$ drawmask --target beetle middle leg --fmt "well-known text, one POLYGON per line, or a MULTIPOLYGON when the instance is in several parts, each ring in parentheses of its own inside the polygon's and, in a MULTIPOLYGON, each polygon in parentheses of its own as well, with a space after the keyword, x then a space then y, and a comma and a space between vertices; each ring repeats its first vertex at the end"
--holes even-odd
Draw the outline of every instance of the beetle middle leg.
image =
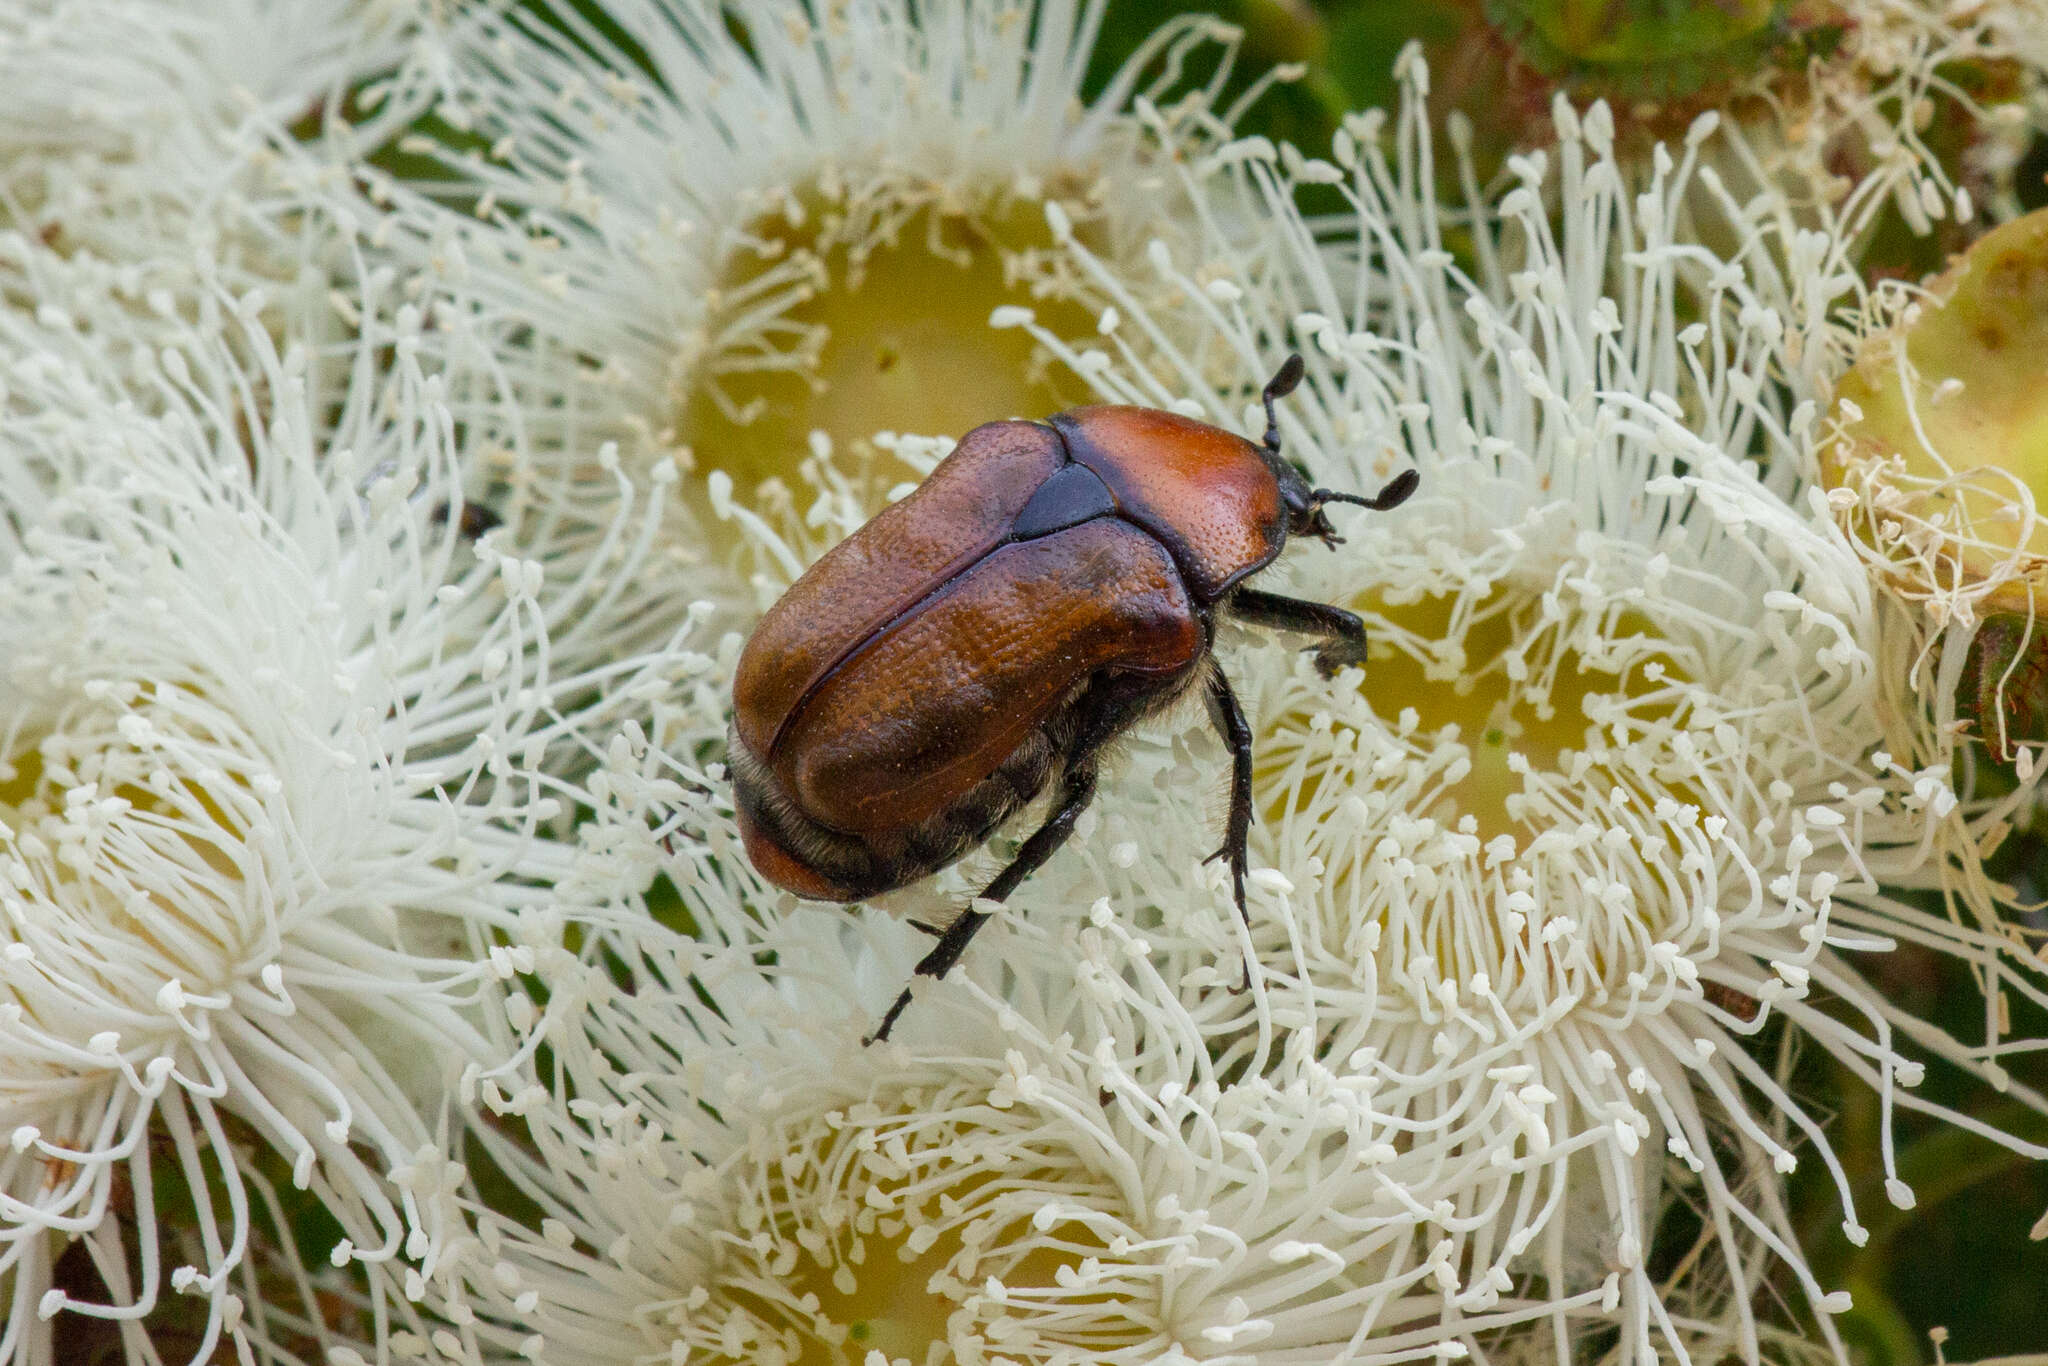
MULTIPOLYGON (((1207 697, 1211 717, 1231 754, 1233 768, 1231 795, 1224 844, 1204 862, 1229 857, 1236 909, 1249 931, 1250 925, 1246 893, 1249 830, 1252 816, 1253 757, 1251 728, 1221 668, 1211 661, 1207 697)), ((1250 987, 1250 960, 1244 962, 1242 981, 1232 994, 1240 994, 1250 987)))
POLYGON ((1236 618, 1254 624, 1323 637, 1326 642, 1316 648, 1316 667, 1322 676, 1330 679, 1343 665, 1363 664, 1366 658, 1366 636, 1363 620, 1356 614, 1331 604, 1290 598, 1244 587, 1230 598, 1229 610, 1236 618))
MULTIPOLYGON (((1027 876, 1045 862, 1071 836, 1075 823, 1094 796, 1097 781, 1092 756, 1070 767, 1063 780, 1061 802, 1054 814, 1026 841, 1012 861, 975 899, 1004 901, 1027 876)), ((916 966, 913 974, 941 978, 952 968, 990 916, 970 908, 963 911, 940 936, 937 944, 916 966)), ((907 985, 863 1045, 870 1045, 885 1039, 899 1016, 911 1001, 911 988, 907 985)))

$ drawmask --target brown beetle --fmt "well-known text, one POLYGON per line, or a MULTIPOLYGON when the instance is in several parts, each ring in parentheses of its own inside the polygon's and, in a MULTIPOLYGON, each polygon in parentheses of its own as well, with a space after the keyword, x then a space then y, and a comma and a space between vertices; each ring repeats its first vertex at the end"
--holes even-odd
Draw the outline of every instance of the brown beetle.
MULTIPOLYGON (((1238 913, 1245 915, 1246 844, 1252 813, 1251 729, 1211 651, 1215 614, 1324 637, 1317 663, 1326 675, 1364 658, 1364 623, 1351 611, 1240 586, 1279 555, 1290 535, 1340 541, 1321 508, 1331 501, 1389 510, 1411 495, 1419 476, 1409 469, 1372 498, 1315 488, 1282 456, 1273 403, 1298 385, 1304 369, 1297 354, 1265 386, 1265 444, 1165 411, 1121 405, 1072 409, 1041 423, 1008 420, 976 427, 913 493, 881 512, 815 563, 762 618, 737 664, 728 755, 747 854, 763 876, 804 898, 850 903, 908 884, 957 860, 1055 781, 1056 809, 981 895, 1000 902, 1064 842, 1095 792, 1100 751, 1114 736, 1203 683, 1212 717, 1234 758, 1226 842, 1238 913)), ((914 971, 936 978, 949 971, 988 916, 965 909, 914 971)), ((868 1041, 884 1039, 911 997, 907 985, 868 1041)))

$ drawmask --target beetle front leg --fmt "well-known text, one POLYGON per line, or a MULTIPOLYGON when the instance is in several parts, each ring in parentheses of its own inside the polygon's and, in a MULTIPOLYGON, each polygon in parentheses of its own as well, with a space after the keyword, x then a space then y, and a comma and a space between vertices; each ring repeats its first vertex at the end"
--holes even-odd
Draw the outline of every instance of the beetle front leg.
POLYGON ((1332 678, 1342 666, 1365 663, 1367 646, 1364 622, 1357 614, 1330 604, 1289 598, 1248 588, 1239 590, 1230 598, 1229 611, 1245 622, 1327 638, 1316 650, 1316 667, 1323 678, 1332 678))
MULTIPOLYGON (((1012 861, 975 899, 1001 902, 1070 838, 1075 824, 1094 796, 1097 776, 1091 761, 1069 768, 1064 781, 1061 804, 1054 814, 1026 841, 1012 861)), ((954 966, 990 915, 969 908, 963 911, 942 934, 933 949, 916 966, 913 974, 941 978, 954 966)), ((911 999, 911 988, 907 984, 873 1033, 862 1042, 867 1046, 885 1039, 911 999)))

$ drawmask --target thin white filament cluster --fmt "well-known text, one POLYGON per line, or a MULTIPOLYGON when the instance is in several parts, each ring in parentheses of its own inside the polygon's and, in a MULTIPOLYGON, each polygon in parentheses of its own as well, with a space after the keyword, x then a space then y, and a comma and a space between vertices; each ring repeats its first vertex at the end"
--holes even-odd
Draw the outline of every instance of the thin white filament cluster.
MULTIPOLYGON (((1957 738, 1970 736, 2013 764, 2023 795, 2037 790, 2043 757, 2010 723, 2024 707, 2028 658, 2037 644, 2036 602, 2044 566, 2034 549, 2041 522, 2034 493, 2024 477, 1996 465, 1956 464, 1927 425, 1941 403, 1965 401, 1962 385, 1924 384, 1905 341, 1922 308, 1943 306, 1926 291, 1887 281, 1859 294, 1838 325, 1847 355, 1889 369, 1909 433, 1886 434, 1917 449, 1915 459, 1879 445, 1852 399, 1840 394, 1811 477, 1826 487, 1826 502, 1877 584, 1888 746, 1916 768, 1957 762, 1966 784, 1981 761, 1977 748, 1957 738), (1965 685, 1973 667, 1982 671, 1973 690, 1965 685)), ((1964 863, 1964 886, 1944 888, 1951 916, 2009 940, 2017 953, 2041 938, 2003 908, 2012 898, 1964 863)), ((1993 1038, 2010 1031, 2002 970, 1986 960, 1976 967, 1989 1009, 1987 1032, 1993 1038)), ((2023 822, 2023 801, 2000 806, 2023 822)))
POLYGON ((1998 465, 1954 465, 1926 424, 1942 404, 1968 401, 1965 384, 1928 385, 1911 358, 1907 337, 1924 312, 1947 304, 1940 291, 1886 280, 1858 296, 1841 326, 1869 366, 1887 372, 1901 402, 1907 431, 1888 435, 1916 451, 1916 460, 1853 434, 1864 413, 1846 396, 1837 402, 1836 416, 1849 430, 1836 433, 1830 455, 1837 470, 1828 497, 1893 595, 1915 607, 1934 626, 1974 626, 1987 611, 2010 610, 2013 601, 2029 602, 2044 566, 2029 549, 2041 529, 2041 516, 2032 490, 2023 475, 1998 465))
POLYGON ((1789 81, 1763 74, 1752 84, 1776 117, 1774 135, 1758 127, 1758 169, 1793 180, 1816 197, 1812 208, 1861 224, 1889 203, 1916 234, 1929 232, 1942 222, 1970 223, 1978 211, 1970 186, 1989 194, 1997 217, 2017 213, 2012 174, 2025 150, 2048 55, 2038 36, 2048 16, 2040 0, 1936 5, 1910 0, 1854 0, 1839 7, 1838 45, 1824 55, 1799 63, 1789 81), (1965 69, 1999 72, 2019 88, 1989 105, 1956 74, 1965 69), (1959 125, 1972 135, 1958 157, 1945 157, 1936 143, 1959 125))
MULTIPOLYGON (((1245 1068, 1265 1069, 1296 1027, 1431 1177, 1402 1187, 1413 1201, 1412 1246, 1449 1237, 1462 1271, 1447 1301, 1541 1283, 1561 1341, 1568 1322, 1613 1317, 1626 1355, 1643 1360, 1684 1336, 1643 1263, 1668 1181, 1694 1186, 1733 1287, 1729 1347, 1755 1359, 1751 1247, 1760 1242, 1790 1267, 1824 1316, 1847 1303, 1808 1276, 1776 1184, 1801 1145, 1835 1174, 1850 1237, 1861 1237, 1846 1178, 1816 1115, 1789 1087, 1790 1048, 1749 1049, 1750 1038, 1816 1041, 1870 1083, 1883 1109, 1891 1198, 1911 1201, 1894 1170, 1890 1113, 1901 1106, 1979 1127, 1912 1094, 1924 1050, 2004 1085, 1996 991, 1987 995, 1987 1038, 1971 1045, 1907 1017, 1862 980, 1854 958, 1908 940, 1965 960, 2002 990, 2044 999, 2038 967, 2011 937, 1921 913, 1886 889, 1935 887, 1958 899, 1985 895, 1977 849, 2014 803, 1965 807, 1954 788, 1947 740, 1886 707, 1873 666, 1876 612, 1858 560, 1810 489, 1816 406, 1804 397, 1804 326, 1822 320, 1839 272, 1788 271, 1785 253, 1816 254, 1817 243, 1733 202, 1694 154, 1715 133, 1711 119, 1634 184, 1613 159, 1605 109, 1559 110, 1556 158, 1517 159, 1508 191, 1455 212, 1438 206, 1415 66, 1388 152, 1376 120, 1354 120, 1326 163, 1238 144, 1205 169, 1256 184, 1293 264, 1236 277, 1213 245, 1192 271, 1162 250, 1154 261, 1207 316, 1209 336, 1180 347, 1127 296, 1121 323, 1083 349, 1036 329, 1111 396, 1253 425, 1238 391, 1211 386, 1218 352, 1252 375, 1298 347, 1310 378, 1282 410, 1282 432, 1319 484, 1372 490, 1412 459, 1422 490, 1400 513, 1348 522, 1340 553, 1299 552, 1290 563, 1299 594, 1356 608, 1387 657, 1408 655, 1435 686, 1478 698, 1473 719, 1545 712, 1560 674, 1588 667, 1627 683, 1593 689, 1556 757, 1512 756, 1511 831, 1483 831, 1456 803, 1483 736, 1423 728, 1408 699, 1375 692, 1373 665, 1332 687, 1286 649, 1238 650, 1240 689, 1262 739, 1267 828, 1255 834, 1254 936, 1272 995, 1232 996, 1234 924, 1213 894, 1184 909, 1165 893, 1206 850, 1154 835, 1131 845, 1127 896, 1159 909, 1149 948, 1180 966, 1179 993, 1245 1068), (1291 202, 1302 183, 1336 185, 1352 205, 1345 220, 1304 221, 1291 202), (1725 255, 1680 232, 1680 202, 1721 205, 1725 255), (1620 1277, 1608 1304, 1573 1302, 1600 1265, 1620 1277), (1476 627, 1492 622, 1509 641, 1493 658, 1466 656, 1476 627), (1431 602, 1445 623, 1419 634, 1411 608, 1431 602)), ((1173 766, 1139 788, 1169 794, 1145 831, 1202 830, 1207 801, 1174 801, 1189 785, 1173 766)), ((1113 298, 1114 272, 1076 242, 1069 248, 1113 298)), ((1480 1345, 1444 1318, 1443 1340, 1480 1345)))
MULTIPOLYGON (((1156 976, 1099 971, 1092 944, 1078 994, 1065 984, 1077 945, 1073 928, 1020 927, 1004 954, 1010 983, 1000 998, 969 980, 924 995, 888 1047, 863 1048, 858 1039, 914 960, 918 941, 899 925, 807 914, 787 917, 749 946, 646 945, 605 969, 557 955, 539 968, 550 989, 542 1030, 557 1043, 528 1101, 506 1096, 529 1141, 484 1138, 495 1161, 542 1213, 536 1228, 480 1211, 479 1236, 426 1292, 453 1356, 594 1363, 671 1354, 711 1362, 777 1362, 864 1346, 916 1361, 940 1341, 960 1360, 1049 1363, 1242 1362, 1404 1361, 1435 1356, 1441 1285, 1456 1265, 1446 1244, 1406 1267, 1383 1260, 1384 1224, 1409 1222, 1401 1198, 1349 1223, 1327 1203, 1358 1171, 1397 1191, 1401 1169, 1385 1137, 1358 1126, 1342 1085, 1308 1056, 1291 1054, 1262 1077, 1221 1075, 1188 1014, 1166 1005, 1156 976), (1391 1327, 1366 1351, 1345 1339, 1377 1312, 1391 1327)), ((1495 1313, 1498 1293, 1469 1316, 1476 1333, 1529 1314, 1495 1313)))
POLYGON ((349 200, 344 162, 413 121, 433 91, 442 53, 429 6, 404 0, 349 0, 345 3, 272 4, 246 0, 63 0, 53 4, 13 5, 0 15, 0 84, 10 93, 0 114, 0 226, 9 232, 0 296, 25 309, 72 305, 79 295, 121 302, 142 322, 172 310, 189 319, 204 309, 212 285, 265 290, 273 330, 288 320, 302 329, 327 319, 326 291, 346 279, 346 258, 335 253, 334 221, 360 212, 349 200))
POLYGON ((204 1301, 203 1359, 223 1335, 261 1343, 272 1311, 255 1287, 252 1240, 290 1236, 253 1162, 267 1148, 341 1225, 333 1265, 434 1259, 451 1232, 441 1182, 456 1089, 512 1050, 483 1007, 523 960, 521 925, 563 863, 538 835, 564 806, 530 769, 554 696, 534 565, 462 537, 450 418, 418 362, 417 315, 365 328, 359 360, 388 347, 388 374, 363 364, 343 393, 316 400, 302 350, 270 347, 255 298, 227 308, 237 343, 194 332, 182 348, 134 349, 127 398, 108 384, 100 338, 9 319, 0 504, 2 713, 0 720, 0 1111, 10 1119, 0 1156, 0 1361, 47 1362, 54 1314, 115 1318, 137 1351, 141 1320, 172 1290, 204 1301), (50 1283, 56 1253, 82 1238, 113 1298, 84 1304, 50 1283), (193 1210, 164 1225, 154 1184, 166 1167, 193 1210))

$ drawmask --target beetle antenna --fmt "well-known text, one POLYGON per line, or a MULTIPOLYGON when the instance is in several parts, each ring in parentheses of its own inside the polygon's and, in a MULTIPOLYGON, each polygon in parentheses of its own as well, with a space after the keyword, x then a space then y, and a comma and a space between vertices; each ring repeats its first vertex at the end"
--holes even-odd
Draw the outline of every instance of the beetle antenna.
POLYGON ((1383 487, 1377 495, 1370 498, 1359 495, 1323 489, 1314 489, 1311 495, 1312 504, 1318 506, 1331 502, 1347 503, 1381 511, 1393 509, 1407 500, 1419 486, 1419 472, 1411 468, 1404 471, 1383 487))
POLYGON ((1267 418, 1267 426, 1264 437, 1264 447, 1276 457, 1280 451, 1280 437, 1274 405, 1277 400, 1291 394, 1303 378, 1304 364, 1301 355, 1291 353, 1264 388, 1262 398, 1267 418))

